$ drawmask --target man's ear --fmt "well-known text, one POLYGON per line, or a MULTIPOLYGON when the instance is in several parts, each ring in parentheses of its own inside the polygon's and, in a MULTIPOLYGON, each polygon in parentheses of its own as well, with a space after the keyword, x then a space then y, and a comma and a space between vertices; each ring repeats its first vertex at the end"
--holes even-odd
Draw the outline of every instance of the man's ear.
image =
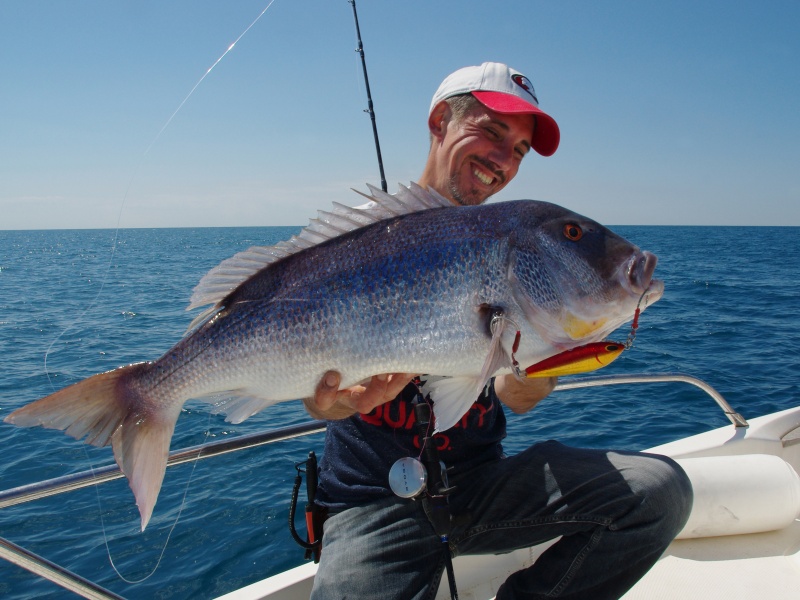
POLYGON ((440 141, 444 138, 448 124, 452 115, 451 108, 446 101, 441 101, 435 106, 428 119, 428 125, 431 135, 436 139, 440 141))

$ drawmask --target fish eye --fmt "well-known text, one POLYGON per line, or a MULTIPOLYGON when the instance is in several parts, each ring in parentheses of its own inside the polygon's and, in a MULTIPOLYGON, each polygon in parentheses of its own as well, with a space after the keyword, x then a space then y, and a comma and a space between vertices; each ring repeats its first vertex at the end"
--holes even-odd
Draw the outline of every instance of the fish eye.
POLYGON ((566 238, 572 241, 578 241, 582 238, 583 234, 582 228, 578 225, 574 223, 567 223, 563 229, 563 233, 566 238))

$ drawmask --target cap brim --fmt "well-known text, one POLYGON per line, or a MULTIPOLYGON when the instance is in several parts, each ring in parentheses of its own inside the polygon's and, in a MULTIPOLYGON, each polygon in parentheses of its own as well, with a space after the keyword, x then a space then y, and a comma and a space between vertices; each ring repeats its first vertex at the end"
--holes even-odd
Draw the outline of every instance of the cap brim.
POLYGON ((556 152, 560 141, 560 130, 555 120, 539 108, 523 99, 513 95, 499 92, 485 91, 472 91, 472 95, 489 109, 502 114, 532 114, 536 116, 536 126, 533 133, 532 146, 537 153, 544 156, 551 156, 556 152))

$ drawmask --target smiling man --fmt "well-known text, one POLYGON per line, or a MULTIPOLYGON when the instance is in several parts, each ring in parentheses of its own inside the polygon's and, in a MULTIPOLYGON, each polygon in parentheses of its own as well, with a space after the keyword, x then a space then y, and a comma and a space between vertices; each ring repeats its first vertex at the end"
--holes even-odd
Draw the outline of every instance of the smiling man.
MULTIPOLYGON (((445 548, 455 555, 503 553, 560 537, 532 566, 510 575, 497 592, 497 600, 541 600, 548 598, 607 600, 619 598, 651 567, 687 520, 692 500, 691 485, 680 467, 668 458, 632 452, 571 448, 553 441, 543 441, 514 456, 506 457, 501 443, 506 434, 505 407, 518 414, 528 411, 552 391, 556 380, 496 377, 455 426, 433 437, 454 489, 448 497, 452 519, 448 545, 443 545, 426 513, 429 502, 425 492, 415 500, 400 492, 395 495, 389 482, 390 470, 422 456, 414 405, 418 391, 409 374, 378 375, 365 385, 339 390, 339 374, 329 371, 305 406, 314 417, 329 419, 316 503, 329 512, 324 527, 322 555, 312 594, 312 600, 371 599, 418 600, 434 598, 446 561, 445 548)), ((478 205, 510 183, 530 149, 543 156, 553 155, 559 144, 559 126, 539 108, 532 84, 524 75, 498 62, 458 70, 442 82, 429 110, 430 150, 419 184, 436 190, 455 204, 478 205)))
POLYGON ((468 67, 455 72, 443 81, 433 98, 429 113, 428 125, 431 135, 431 147, 424 171, 418 183, 424 187, 432 187, 455 202, 465 205, 477 205, 498 192, 516 175, 522 160, 531 148, 543 156, 551 156, 559 146, 560 134, 556 122, 539 108, 533 87, 527 77, 500 63, 485 63, 478 67, 468 67))

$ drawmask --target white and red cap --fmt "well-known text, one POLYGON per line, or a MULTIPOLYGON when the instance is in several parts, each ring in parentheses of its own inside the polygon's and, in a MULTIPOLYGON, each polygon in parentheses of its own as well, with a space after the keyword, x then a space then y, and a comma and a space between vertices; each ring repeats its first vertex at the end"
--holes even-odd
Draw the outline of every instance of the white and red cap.
POLYGON ((532 114, 536 116, 536 125, 533 133, 532 146, 535 151, 544 156, 550 156, 555 153, 560 141, 560 130, 554 119, 540 109, 533 85, 526 76, 502 63, 486 62, 481 65, 462 68, 445 78, 433 97, 429 113, 442 101, 453 96, 470 93, 486 107, 495 112, 503 114, 532 114))

